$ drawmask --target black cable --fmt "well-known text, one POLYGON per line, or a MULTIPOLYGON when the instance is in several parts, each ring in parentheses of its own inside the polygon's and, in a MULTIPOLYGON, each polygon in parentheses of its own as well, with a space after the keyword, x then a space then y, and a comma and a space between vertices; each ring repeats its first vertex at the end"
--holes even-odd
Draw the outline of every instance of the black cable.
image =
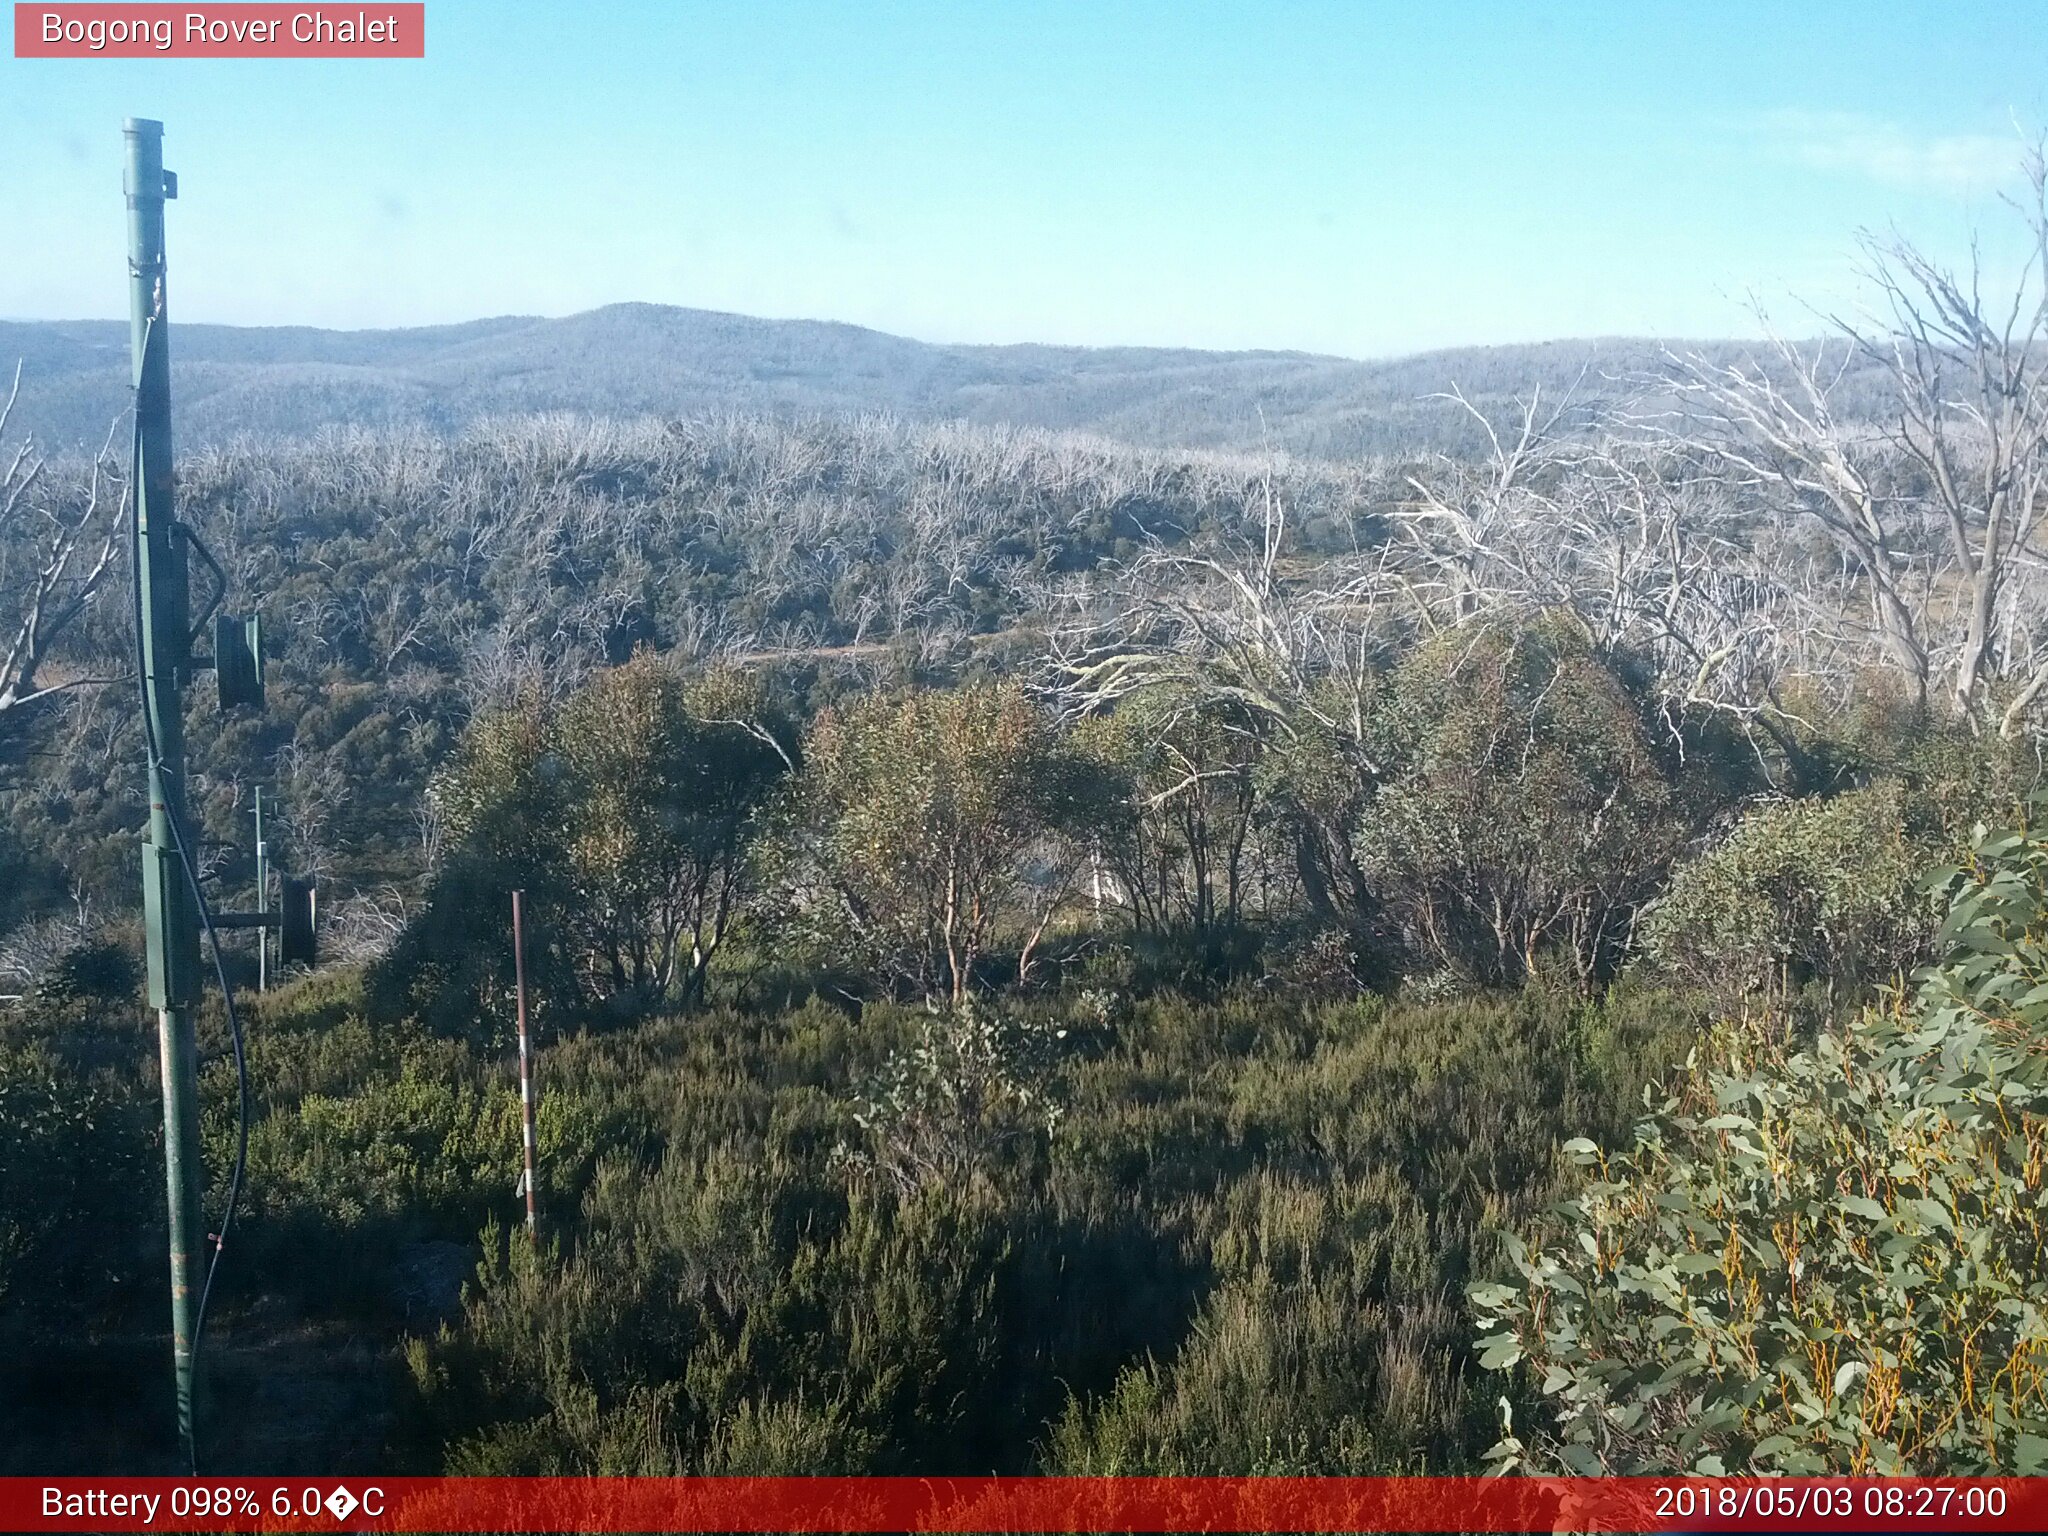
MULTIPOLYGON (((249 1130, 249 1086, 243 1033, 226 974, 218 932, 192 859, 172 794, 166 789, 164 807, 171 838, 208 940, 229 1027, 237 1079, 238 1109, 237 1148, 219 1231, 211 1235, 215 1246, 205 1274, 195 1317, 191 1354, 195 1375, 212 1288, 245 1175, 249 1130)), ((153 719, 148 685, 141 566, 133 541, 130 546, 138 688, 141 701, 146 750, 152 774, 163 778, 164 766, 153 719)), ((131 493, 140 516, 142 460, 139 416, 134 425, 131 467, 131 493)), ((155 319, 145 322, 144 356, 155 334, 155 319)), ((190 1470, 197 1476, 196 1435, 190 1470)))

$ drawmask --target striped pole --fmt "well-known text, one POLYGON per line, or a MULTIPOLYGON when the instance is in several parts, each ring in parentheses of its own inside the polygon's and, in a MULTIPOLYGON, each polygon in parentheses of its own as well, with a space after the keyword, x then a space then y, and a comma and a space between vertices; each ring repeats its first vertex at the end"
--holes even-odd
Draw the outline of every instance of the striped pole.
MULTIPOLYGON (((269 868, 263 821, 263 794, 260 784, 254 791, 256 910, 259 916, 268 916, 269 868)), ((268 964, 268 927, 260 924, 256 928, 258 939, 258 990, 267 992, 268 964)))
POLYGON ((537 1201, 535 1181, 536 1152, 535 1103, 532 1083, 523 937, 523 892, 515 890, 511 893, 517 1005, 518 1051, 523 1132, 524 1171, 522 1183, 526 1204, 526 1223, 530 1241, 537 1246, 537 1201))

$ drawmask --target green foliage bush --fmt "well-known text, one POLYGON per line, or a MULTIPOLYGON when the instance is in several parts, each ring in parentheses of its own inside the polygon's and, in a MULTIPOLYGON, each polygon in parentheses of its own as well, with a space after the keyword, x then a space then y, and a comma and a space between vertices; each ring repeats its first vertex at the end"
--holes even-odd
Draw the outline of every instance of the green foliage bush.
POLYGON ((1937 919, 1919 884, 1933 850, 1907 826, 1907 789, 1895 781, 1829 798, 1769 804, 1750 811, 1718 846, 1681 864, 1638 930, 1643 954, 1693 985, 1711 990, 1732 1007, 1746 996, 1818 983, 1850 1000, 1869 987, 1909 972, 1924 955, 1937 919))
MULTIPOLYGON (((401 1303, 397 1272, 422 1242, 470 1244, 480 1223, 518 1220, 516 1081, 502 1041, 448 1036, 382 1010, 375 988, 330 971, 245 1003, 256 1110, 249 1188, 221 1302, 223 1349, 303 1312, 394 1345, 401 1326, 423 1330, 381 1464, 474 1471, 763 1471, 1084 1468, 1340 1469, 1454 1463, 1475 1445, 1459 1331, 1440 1299, 1490 1253, 1486 1229, 1549 1190, 1551 1145, 1570 1129, 1604 1122, 1642 1070, 1647 1016, 1597 1006, 1469 998, 1421 1009, 1371 1000, 1314 1008, 1248 985, 1206 1005, 1178 996, 987 1005, 991 1031, 951 1035, 925 1010, 871 1005, 857 1018, 821 1002, 785 1015, 716 1008, 583 1036, 548 1031, 539 1060, 543 1252, 492 1237, 467 1309, 441 1338, 401 1303)), ((12 1310, 70 1225, 125 1210, 142 1239, 128 1265, 142 1278, 161 1267, 146 1030, 107 1041, 128 1063, 119 1157, 31 1133, 12 1156, 69 1171, 79 1196, 8 1259, 12 1310)), ((202 1025, 208 1216, 218 1210, 233 1132, 233 1084, 216 1009, 202 1025)), ((87 1102, 76 1032, 48 1050, 65 1108, 87 1102)), ((74 1294, 108 1316, 98 1271, 74 1294)), ((45 1326, 66 1314, 54 1293, 33 1304, 45 1326)), ((154 1353, 138 1358, 137 1394, 153 1384, 154 1353)), ((160 1306, 146 1306, 134 1327, 160 1327, 160 1306)))
POLYGON ((1104 762, 1121 794, 1097 812, 1092 852, 1109 873, 1113 899, 1129 904, 1133 925, 1140 931, 1186 930, 1205 938, 1214 929, 1234 930, 1251 911, 1271 906, 1276 843, 1269 817, 1263 816, 1260 729, 1252 714, 1234 699, 1208 697, 1184 685, 1145 689, 1119 704, 1114 713, 1087 718, 1075 732, 1077 749, 1104 762))
POLYGON ((853 1117, 865 1139, 844 1151, 846 1166, 880 1175, 906 1194, 927 1185, 962 1189, 989 1178, 1038 1146, 1058 1122, 1060 1106, 1053 1080, 1062 1044, 1071 1032, 1048 1021, 1007 1015, 972 1000, 926 1017, 912 1046, 894 1052, 858 1093, 853 1117))
POLYGON ((786 811, 786 882, 797 923, 824 952, 851 952, 913 992, 964 1000, 982 959, 1000 935, 1016 943, 1019 975, 1027 974, 1034 949, 1072 890, 1108 788, 1096 762, 1070 749, 1047 714, 1008 684, 865 698, 819 715, 804 743, 804 767, 786 811))
POLYGON ((507 891, 525 892, 535 981, 559 1003, 600 1002, 621 1013, 649 1007, 673 993, 687 1003, 702 1000, 713 956, 755 899, 750 843, 757 818, 789 761, 776 733, 789 734, 758 678, 721 670, 683 677, 648 653, 598 675, 557 705, 535 697, 476 723, 433 790, 452 850, 428 893, 428 911, 412 927, 386 973, 400 1005, 442 1020, 501 1008, 509 961, 507 891))
POLYGON ((93 1242, 104 1237, 107 1219, 137 1210, 131 1182, 145 1177, 146 1106, 129 1086, 106 1074, 82 1071, 28 1029, 0 1030, 0 1177, 0 1307, 19 1314, 60 1297, 93 1242))
POLYGON ((1384 782, 1362 816, 1360 853, 1411 952, 1485 983, 1518 983, 1535 971, 1540 953, 1552 950, 1588 980, 1612 967, 1627 939, 1637 906, 1654 894, 1700 813, 1701 784, 1680 772, 1678 755, 1648 732, 1645 707, 1622 674, 1562 620, 1449 635, 1419 647, 1397 667, 1376 711, 1375 730, 1383 744, 1384 782))
POLYGON ((2028 827, 1986 834, 1963 868, 1943 877, 1948 913, 1938 938, 1948 957, 1907 994, 1861 1013, 1805 1050, 1789 1051, 1750 1030, 1725 1031, 1711 1056, 1638 1129, 1628 1150, 1603 1155, 1587 1138, 1566 1145, 1589 1179, 1535 1243, 1511 1249, 1519 1281, 1476 1288, 1483 1365, 1526 1368, 1540 1403, 1495 1449, 1505 1463, 1583 1472, 2036 1473, 2048 1466, 2048 1287, 2042 1268, 2043 1169, 2048 1166, 2048 840, 2028 827))

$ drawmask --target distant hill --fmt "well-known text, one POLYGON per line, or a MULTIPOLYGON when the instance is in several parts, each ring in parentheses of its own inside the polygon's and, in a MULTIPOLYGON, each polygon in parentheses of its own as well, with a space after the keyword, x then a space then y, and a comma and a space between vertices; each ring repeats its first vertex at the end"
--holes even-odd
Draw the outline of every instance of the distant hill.
MULTIPOLYGON (((1182 349, 932 345, 840 323, 770 320, 647 304, 622 304, 560 319, 507 317, 439 327, 375 331, 177 325, 172 340, 178 441, 185 447, 238 436, 302 435, 332 424, 411 425, 446 431, 484 414, 562 410, 601 415, 682 417, 727 412, 797 417, 879 413, 915 420, 952 419, 1085 431, 1147 446, 1231 449, 1268 445, 1319 458, 1474 445, 1471 426, 1453 406, 1425 398, 1458 384, 1478 403, 1499 407, 1537 383, 1554 392, 1585 373, 1596 397, 1601 378, 1654 364, 1659 346, 1644 340, 1572 341, 1434 352, 1395 360, 1359 361, 1294 352, 1208 352, 1182 349)), ((25 364, 17 421, 51 446, 100 440, 125 401, 128 367, 126 322, 0 322, 0 369, 25 364)))

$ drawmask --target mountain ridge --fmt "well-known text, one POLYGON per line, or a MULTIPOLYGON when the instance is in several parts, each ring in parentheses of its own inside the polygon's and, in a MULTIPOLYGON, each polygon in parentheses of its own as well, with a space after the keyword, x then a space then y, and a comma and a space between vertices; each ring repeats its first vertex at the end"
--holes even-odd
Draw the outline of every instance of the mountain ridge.
MULTIPOLYGON (((297 436, 344 424, 454 431, 481 417, 539 411, 678 417, 724 412, 788 417, 872 414, 1087 432, 1155 448, 1243 450, 1268 447, 1319 458, 1472 446, 1476 428, 1457 404, 1430 398, 1457 385, 1481 408, 1500 408, 1535 387, 1551 392, 1583 379, 1592 396, 1609 392, 1603 378, 1653 367, 1662 343, 1643 338, 1595 338, 1442 350, 1369 361, 1284 349, 1209 351, 1191 348, 923 342, 840 321, 772 319, 646 303, 620 303, 564 317, 500 316, 436 326, 373 330, 181 324, 172 331, 173 386, 182 448, 246 437, 297 436)), ((54 448, 97 444, 124 406, 128 380, 127 321, 0 321, 0 369, 22 362, 22 390, 14 424, 54 448)), ((1740 342, 1674 343, 1736 353, 1740 342)))

